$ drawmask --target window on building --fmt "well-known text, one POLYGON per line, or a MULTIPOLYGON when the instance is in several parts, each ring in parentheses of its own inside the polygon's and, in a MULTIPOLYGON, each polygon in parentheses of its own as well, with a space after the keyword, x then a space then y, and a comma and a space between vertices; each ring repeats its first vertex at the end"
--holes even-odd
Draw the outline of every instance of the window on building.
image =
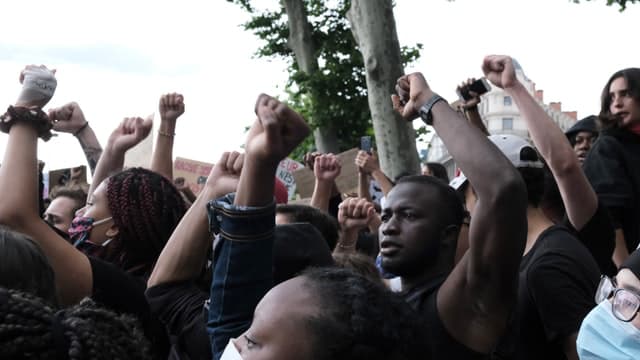
POLYGON ((509 96, 504 96, 503 101, 504 106, 511 106, 512 104, 512 98, 509 96))
POLYGON ((502 118, 502 129, 505 130, 513 130, 513 118, 502 118))

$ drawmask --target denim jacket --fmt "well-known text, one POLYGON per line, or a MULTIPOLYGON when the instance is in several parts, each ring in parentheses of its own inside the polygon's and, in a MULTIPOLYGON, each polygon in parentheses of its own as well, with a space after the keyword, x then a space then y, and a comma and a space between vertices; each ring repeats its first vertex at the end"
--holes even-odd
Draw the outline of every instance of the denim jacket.
POLYGON ((275 202, 263 207, 239 207, 233 205, 234 193, 210 202, 207 207, 210 231, 219 234, 220 241, 213 271, 213 280, 211 285, 207 329, 211 343, 214 360, 219 360, 229 339, 238 337, 250 327, 255 307, 265 294, 271 289, 273 282, 273 252, 275 220, 275 202))

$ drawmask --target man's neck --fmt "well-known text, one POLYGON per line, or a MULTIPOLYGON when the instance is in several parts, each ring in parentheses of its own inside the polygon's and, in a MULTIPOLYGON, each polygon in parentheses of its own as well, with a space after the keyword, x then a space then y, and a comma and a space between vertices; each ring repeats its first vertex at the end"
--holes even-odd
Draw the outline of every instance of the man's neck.
POLYGON ((528 253, 535 244, 541 233, 550 227, 554 225, 552 221, 544 214, 541 208, 537 208, 530 205, 527 209, 527 215, 528 227, 527 240, 524 255, 528 253))

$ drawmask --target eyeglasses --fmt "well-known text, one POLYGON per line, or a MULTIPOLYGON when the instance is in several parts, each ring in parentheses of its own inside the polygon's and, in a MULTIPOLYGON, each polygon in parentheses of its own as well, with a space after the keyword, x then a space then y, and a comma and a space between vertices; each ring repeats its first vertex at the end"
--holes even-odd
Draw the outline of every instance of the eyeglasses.
POLYGON ((612 310, 615 317, 624 322, 628 322, 632 321, 640 310, 640 295, 633 291, 623 288, 618 288, 615 280, 603 275, 598 286, 595 297, 596 304, 611 298, 612 310))

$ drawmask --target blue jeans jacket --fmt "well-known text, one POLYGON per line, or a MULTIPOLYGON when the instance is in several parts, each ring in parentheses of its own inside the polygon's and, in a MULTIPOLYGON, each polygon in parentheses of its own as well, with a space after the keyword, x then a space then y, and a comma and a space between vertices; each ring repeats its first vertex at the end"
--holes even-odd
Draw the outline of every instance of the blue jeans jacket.
POLYGON ((262 207, 237 207, 233 205, 234 193, 208 203, 208 214, 211 233, 219 233, 220 241, 214 267, 213 280, 211 285, 207 329, 211 343, 214 360, 219 360, 229 339, 238 337, 250 327, 255 307, 265 294, 271 289, 273 282, 273 257, 272 253, 274 239, 275 217, 275 203, 262 207))

